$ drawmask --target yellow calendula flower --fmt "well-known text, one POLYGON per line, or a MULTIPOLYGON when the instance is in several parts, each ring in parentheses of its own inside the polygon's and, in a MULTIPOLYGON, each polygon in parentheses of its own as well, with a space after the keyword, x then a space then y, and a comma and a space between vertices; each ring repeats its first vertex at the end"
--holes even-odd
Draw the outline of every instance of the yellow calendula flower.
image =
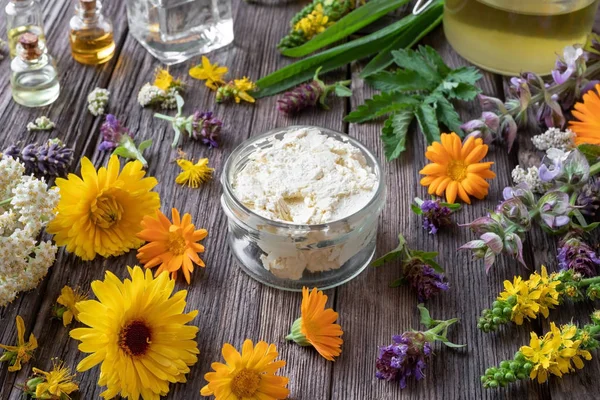
POLYGON ((193 78, 200 80, 206 80, 205 85, 213 90, 217 90, 218 86, 225 83, 223 79, 225 75, 228 71, 228 68, 224 66, 219 66, 217 63, 211 64, 210 60, 205 56, 202 56, 202 61, 201 65, 197 65, 189 70, 189 75, 193 78))
POLYGON ((48 372, 46 372, 37 368, 33 368, 33 372, 44 379, 36 385, 35 392, 35 398, 40 399, 70 399, 69 395, 79 389, 78 384, 74 381, 75 375, 72 375, 70 369, 64 366, 62 362, 53 362, 53 368, 48 372))
POLYGON ((122 280, 107 270, 104 281, 93 281, 91 287, 98 300, 83 301, 77 304, 80 321, 89 327, 73 329, 70 333, 71 337, 80 341, 79 350, 90 354, 78 364, 77 371, 84 372, 101 363, 98 385, 108 387, 100 396, 107 399, 119 396, 132 399, 157 400, 168 393, 170 383, 186 382, 186 375, 197 361, 198 347, 195 339, 199 328, 187 324, 197 316, 198 310, 183 314, 186 303, 187 291, 179 291, 172 295, 176 283, 166 274, 160 274, 155 280, 150 270, 144 271, 138 266, 128 269, 131 279, 122 280))
POLYGON ((143 178, 146 174, 140 161, 127 162, 121 171, 118 157, 112 155, 107 168, 102 167, 96 170, 90 160, 85 157, 81 160, 81 177, 70 173, 67 179, 57 178, 56 182, 61 196, 57 209, 57 216, 48 224, 47 232, 55 235, 54 240, 58 246, 66 246, 66 250, 75 254, 84 260, 92 260, 98 255, 105 257, 120 255, 132 249, 137 248, 144 242, 135 235, 141 230, 141 221, 145 215, 153 215, 160 206, 159 194, 151 191, 159 183, 152 177, 143 178))
POLYGON ((20 370, 23 364, 27 363, 32 357, 34 351, 38 346, 37 340, 33 334, 31 333, 27 342, 25 342, 25 328, 24 321, 21 316, 17 315, 16 317, 17 339, 17 346, 12 346, 0 344, 0 348, 4 349, 5 351, 0 358, 0 362, 8 361, 9 363, 8 371, 12 372, 20 370))
POLYGON ((182 185, 186 185, 192 188, 198 188, 203 183, 211 179, 214 169, 208 166, 209 161, 206 157, 194 164, 192 161, 184 159, 178 159, 177 162, 178 166, 183 170, 176 178, 176 183, 182 185))
POLYGON ((194 264, 205 267, 204 263, 197 254, 204 252, 204 246, 198 243, 207 236, 208 232, 204 229, 196 230, 190 214, 186 213, 181 219, 178 209, 172 208, 173 223, 158 209, 156 217, 145 216, 142 222, 143 229, 137 236, 149 243, 139 249, 137 255, 138 260, 147 268, 160 267, 156 270, 155 277, 164 271, 171 274, 172 279, 176 280, 178 270, 182 270, 187 283, 190 284, 190 276, 194 269, 194 264))
POLYGON ((341 338, 343 332, 340 325, 335 323, 339 314, 330 308, 325 308, 328 297, 322 292, 314 288, 309 292, 309 288, 303 287, 302 293, 303 297, 301 308, 301 317, 296 320, 292 326, 291 332, 285 339, 292 340, 302 346, 312 346, 326 359, 332 361, 341 354, 341 346, 344 342, 341 338))
POLYGON ((329 17, 324 14, 324 10, 322 4, 318 3, 315 7, 311 13, 302 19, 294 25, 294 30, 302 32, 305 38, 309 40, 318 34, 326 30, 326 28, 333 24, 333 23, 329 21, 329 17))
POLYGON ((57 316, 62 319, 64 326, 68 326, 73 320, 79 321, 78 316, 79 312, 76 307, 76 304, 81 301, 86 300, 88 296, 78 290, 75 290, 68 286, 64 286, 61 291, 61 293, 56 302, 63 307, 57 307, 55 311, 57 316))
POLYGON ((182 85, 180 81, 175 79, 170 73, 168 69, 158 68, 156 71, 153 86, 157 87, 166 92, 172 85, 178 86, 182 85))
POLYGON ((276 371, 286 365, 285 361, 274 361, 279 356, 275 345, 260 341, 254 346, 250 339, 244 341, 241 354, 230 344, 226 343, 221 351, 226 364, 215 362, 210 366, 215 370, 204 375, 209 384, 202 388, 200 394, 204 396, 214 396, 216 400, 279 400, 288 398, 289 391, 286 387, 289 378, 275 375, 276 371))

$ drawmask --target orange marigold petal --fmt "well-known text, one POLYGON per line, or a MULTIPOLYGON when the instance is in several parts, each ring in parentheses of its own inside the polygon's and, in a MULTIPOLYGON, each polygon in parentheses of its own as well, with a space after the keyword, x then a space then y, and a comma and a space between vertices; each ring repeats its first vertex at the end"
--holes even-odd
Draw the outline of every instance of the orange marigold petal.
POLYGON ((448 203, 454 203, 456 199, 458 188, 458 182, 452 180, 446 189, 446 199, 448 203))

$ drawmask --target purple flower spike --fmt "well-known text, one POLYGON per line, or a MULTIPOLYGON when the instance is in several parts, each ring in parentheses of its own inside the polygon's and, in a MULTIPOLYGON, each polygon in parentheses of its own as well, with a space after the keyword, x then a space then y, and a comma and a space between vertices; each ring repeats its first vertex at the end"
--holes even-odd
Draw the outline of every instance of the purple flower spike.
POLYGON ((222 121, 214 116, 212 112, 203 112, 198 110, 193 114, 192 121, 192 128, 191 137, 195 140, 200 140, 211 148, 214 148, 218 147, 218 142, 222 126, 222 121))
POLYGON ((413 377, 417 382, 425 377, 424 371, 432 354, 431 344, 426 340, 425 335, 421 332, 405 332, 404 334, 393 336, 393 344, 386 346, 380 347, 378 357, 376 363, 376 378, 389 381, 399 381, 401 389, 406 388, 408 378, 413 377))
POLYGON ((589 277, 598 276, 598 267, 600 267, 600 259, 594 250, 585 242, 581 238, 573 237, 568 239, 561 241, 558 256, 559 266, 561 270, 572 270, 584 276, 589 277))
POLYGON ((415 258, 404 266, 404 278, 417 292, 418 301, 422 302, 438 294, 443 291, 447 291, 450 288, 444 275, 437 272, 429 265, 426 264, 419 259, 415 258))
POLYGON ((323 92, 323 86, 318 81, 314 80, 309 83, 305 83, 283 94, 282 98, 277 101, 277 109, 282 113, 288 115, 295 114, 307 108, 316 106, 323 92))
POLYGON ((119 146, 123 135, 131 137, 129 130, 121 125, 117 118, 113 114, 108 114, 105 121, 102 125, 100 129, 103 139, 98 148, 101 151, 113 150, 119 146))
POLYGON ((439 229, 452 225, 452 222, 450 216, 452 212, 448 207, 441 205, 439 200, 425 200, 420 206, 423 218, 423 227, 427 230, 429 234, 436 234, 439 229))

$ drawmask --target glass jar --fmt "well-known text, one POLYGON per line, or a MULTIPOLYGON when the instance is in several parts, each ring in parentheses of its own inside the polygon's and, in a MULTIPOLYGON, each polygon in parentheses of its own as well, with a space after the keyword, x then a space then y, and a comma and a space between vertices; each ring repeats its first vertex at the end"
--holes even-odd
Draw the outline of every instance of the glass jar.
POLYGON ((79 0, 75 8, 75 14, 70 21, 70 40, 72 56, 79 63, 90 65, 98 65, 108 62, 114 55, 116 46, 115 46, 112 23, 101 14, 102 6, 99 0, 79 0))
POLYGON ((591 32, 599 0, 446 0, 443 23, 447 40, 458 53, 471 62, 489 71, 509 75, 516 75, 522 72, 532 72, 542 75, 549 74, 554 66, 557 54, 562 55, 564 47, 578 43, 585 44, 587 35, 591 32))
POLYGON ((170 65, 182 62, 196 55, 203 54, 230 44, 234 39, 231 0, 127 0, 127 9, 128 21, 131 34, 155 57, 165 64, 170 65))
POLYGON ((6 26, 10 56, 12 58, 16 57, 17 53, 16 49, 18 41, 21 35, 28 32, 36 35, 41 43, 45 43, 43 23, 43 15, 41 6, 39 2, 35 0, 10 0, 5 7, 6 21, 6 26))
POLYGON ((368 266, 375 252, 378 219, 383 209, 386 197, 385 181, 379 163, 370 151, 357 141, 344 134, 321 128, 317 128, 324 134, 342 142, 349 143, 361 151, 377 181, 377 186, 371 199, 362 209, 342 219, 318 225, 306 225, 270 220, 252 211, 236 198, 232 182, 237 174, 246 164, 250 155, 257 150, 272 146, 273 138, 280 139, 288 132, 302 128, 313 128, 304 126, 294 126, 286 128, 279 128, 260 136, 248 139, 235 149, 226 162, 221 179, 223 190, 221 205, 228 218, 228 243, 242 269, 253 278, 267 285, 284 290, 300 291, 303 286, 325 289, 340 285, 354 278, 368 266))

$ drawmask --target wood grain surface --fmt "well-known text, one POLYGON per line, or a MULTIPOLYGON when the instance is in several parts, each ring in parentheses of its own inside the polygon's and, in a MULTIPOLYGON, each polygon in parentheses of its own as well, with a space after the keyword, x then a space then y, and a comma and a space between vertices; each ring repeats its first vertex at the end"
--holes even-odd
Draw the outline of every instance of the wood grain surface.
MULTIPOLYGON (((114 21, 117 52, 113 60, 101 67, 87 67, 76 63, 71 56, 68 41, 68 24, 75 3, 43 1, 48 46, 58 62, 62 91, 59 100, 44 109, 26 109, 11 100, 8 59, 0 62, 0 150, 15 142, 41 142, 56 135, 75 149, 76 160, 88 156, 96 166, 106 165, 108 154, 98 152, 100 119, 94 117, 86 110, 86 96, 95 86, 111 90, 110 110, 134 133, 137 141, 153 138, 154 143, 147 152, 148 174, 157 177, 163 212, 169 216, 172 206, 192 214, 195 225, 207 229, 210 235, 204 240, 206 269, 194 272, 191 287, 179 281, 176 288, 189 290, 187 308, 201 311, 193 323, 198 326, 199 363, 192 367, 186 384, 172 385, 167 399, 197 399, 211 362, 221 360, 220 347, 227 342, 239 348, 245 338, 278 344, 281 359, 288 361, 282 373, 290 378, 290 400, 492 399, 600 399, 600 363, 597 357, 587 363, 584 370, 543 385, 523 381, 506 389, 483 390, 479 378, 488 366, 496 365, 528 341, 529 329, 540 332, 548 326, 538 322, 517 327, 512 324, 496 333, 484 334, 475 327, 481 310, 490 306, 506 278, 529 273, 511 259, 502 258, 488 275, 480 261, 472 261, 470 254, 456 249, 474 236, 465 228, 455 227, 436 236, 428 235, 408 206, 413 197, 426 197, 426 190, 419 185, 419 171, 424 164, 424 140, 416 127, 412 128, 405 155, 399 161, 383 163, 389 198, 380 220, 377 255, 395 248, 398 234, 403 232, 412 248, 439 252, 441 264, 445 267, 452 289, 427 303, 434 319, 459 317, 462 321, 451 329, 451 341, 468 344, 466 349, 454 350, 437 346, 425 380, 402 391, 397 384, 375 379, 375 362, 378 346, 390 344, 392 335, 419 328, 416 295, 408 288, 388 288, 389 282, 398 277, 398 263, 368 270, 344 286, 328 291, 329 305, 337 309, 344 332, 343 353, 336 362, 327 362, 312 349, 290 344, 283 339, 298 314, 302 295, 275 290, 253 281, 240 270, 226 243, 227 220, 220 208, 220 174, 227 156, 241 141, 276 127, 297 124, 315 125, 342 131, 358 139, 384 160, 379 136, 383 121, 359 125, 343 123, 344 116, 374 93, 357 77, 362 63, 327 75, 326 80, 352 79, 353 98, 332 100, 330 111, 312 111, 293 118, 282 117, 275 109, 276 98, 262 99, 255 104, 214 104, 214 94, 186 75, 189 67, 199 62, 199 57, 171 68, 172 75, 184 77, 187 84, 185 113, 211 108, 224 122, 221 148, 211 150, 198 143, 183 139, 182 150, 195 159, 208 157, 216 172, 213 180, 196 190, 174 184, 179 169, 173 161, 177 155, 170 147, 173 134, 167 122, 153 118, 153 111, 141 108, 135 98, 140 87, 152 79, 153 71, 160 65, 128 33, 124 1, 104 1, 104 13, 114 21), (58 124, 54 133, 28 133, 25 124, 45 114, 58 124)), ((73 369, 83 356, 61 322, 51 318, 53 306, 64 284, 88 289, 93 280, 101 279, 107 269, 124 278, 127 265, 136 265, 135 251, 123 256, 85 262, 61 250, 49 274, 36 290, 21 294, 10 306, 0 309, 0 344, 15 342, 15 315, 23 316, 28 331, 33 331, 40 345, 33 360, 17 373, 8 373, 5 365, 0 365, 0 399, 18 400, 22 392, 15 386, 26 381, 33 367, 49 369, 52 357, 60 358, 73 369)), ((240 0, 234 0, 235 44, 211 55, 211 59, 229 67, 231 77, 248 76, 255 80, 289 63, 274 47, 287 30, 289 19, 303 6, 302 2, 280 2, 276 4, 248 4, 240 0)), ((502 148, 493 148, 488 157, 498 176, 491 184, 490 197, 463 208, 454 219, 464 224, 484 214, 500 200, 502 188, 510 184, 510 170, 530 159, 529 138, 536 128, 521 133, 518 149, 509 154, 502 148)), ((525 259, 532 268, 544 264, 552 270, 556 269, 556 241, 536 230, 527 237, 525 259)), ((426 37, 425 43, 435 47, 451 67, 468 65, 448 44, 440 27, 426 37)), ((98 367, 79 375, 80 399, 95 399, 104 389, 97 386, 98 367)), ((563 322, 571 320, 586 322, 592 305, 564 306, 550 314, 552 319, 563 322)), ((480 84, 485 94, 504 98, 505 84, 504 78, 486 72, 480 84)), ((473 103, 459 105, 464 121, 480 115, 480 108, 473 103)), ((5 36, 5 19, 0 17, 0 35, 5 36)))

